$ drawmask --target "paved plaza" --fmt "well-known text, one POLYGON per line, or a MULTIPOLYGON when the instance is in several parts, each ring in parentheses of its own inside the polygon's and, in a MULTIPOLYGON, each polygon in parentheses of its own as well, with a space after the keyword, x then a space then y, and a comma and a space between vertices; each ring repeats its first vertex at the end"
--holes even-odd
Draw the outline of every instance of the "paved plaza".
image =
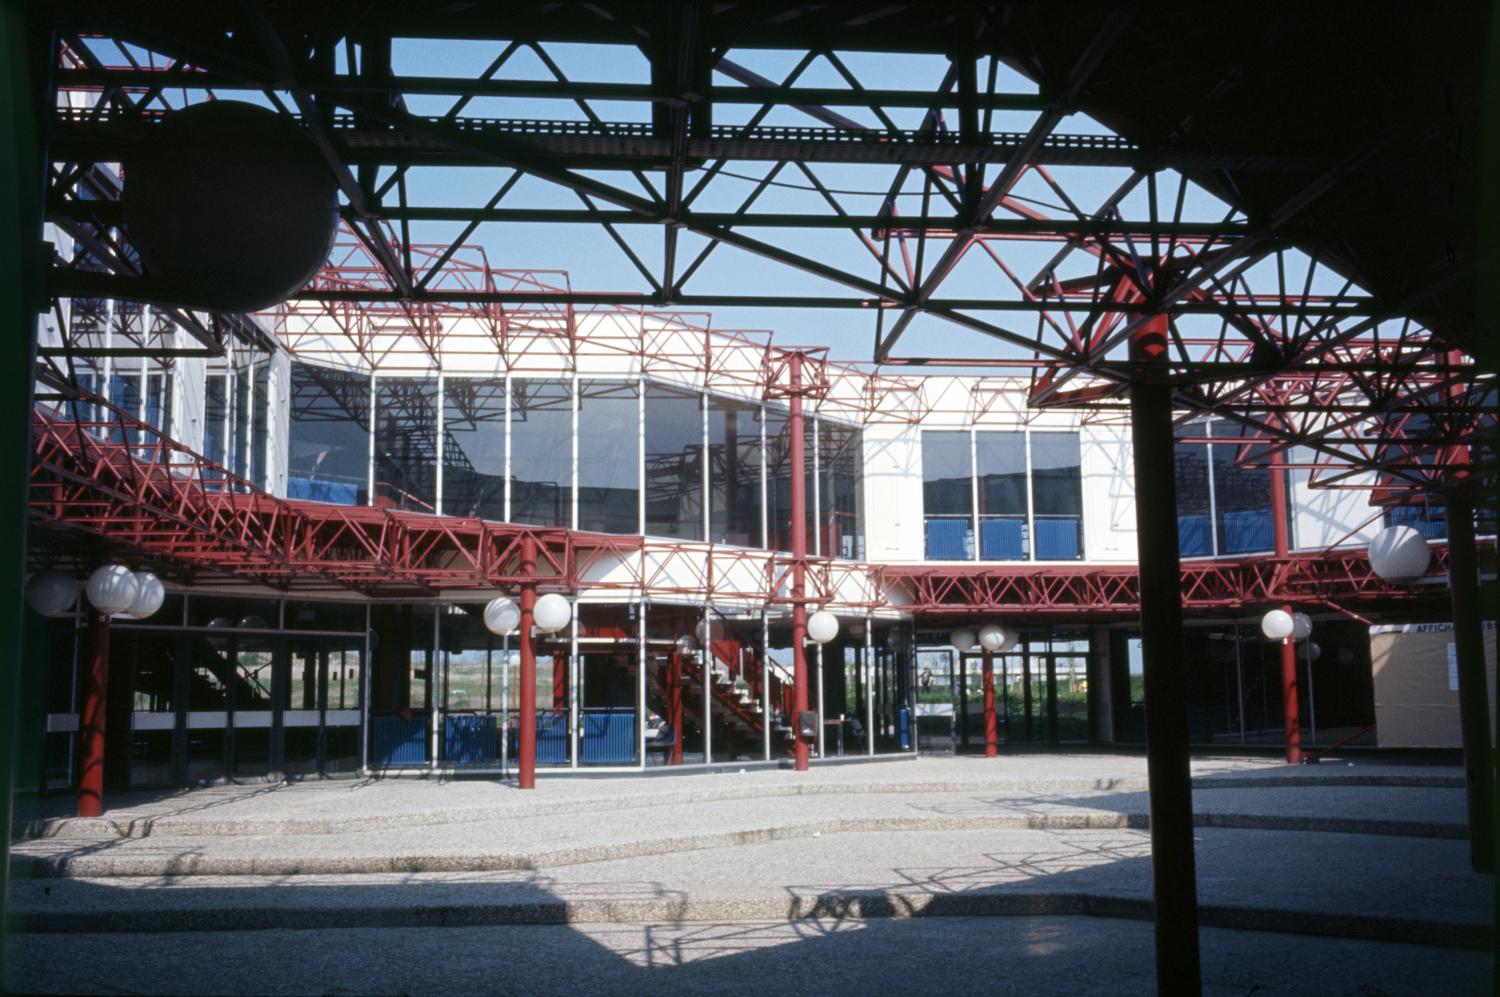
MULTIPOLYGON (((1132 756, 941 758, 824 766, 804 775, 768 768, 649 778, 544 777, 533 794, 491 781, 366 780, 217 788, 122 800, 97 820, 35 816, 15 848, 8 986, 18 991, 275 992, 750 992, 772 986, 792 992, 1136 992, 1154 988, 1144 760, 1132 756), (181 946, 213 946, 225 965, 180 966, 181 946), (285 960, 239 958, 252 951, 280 951, 285 960)), ((1261 759, 1201 759, 1194 762, 1198 881, 1209 992, 1477 993, 1490 991, 1494 881, 1469 870, 1461 773, 1455 768, 1338 762, 1293 769, 1261 759)))

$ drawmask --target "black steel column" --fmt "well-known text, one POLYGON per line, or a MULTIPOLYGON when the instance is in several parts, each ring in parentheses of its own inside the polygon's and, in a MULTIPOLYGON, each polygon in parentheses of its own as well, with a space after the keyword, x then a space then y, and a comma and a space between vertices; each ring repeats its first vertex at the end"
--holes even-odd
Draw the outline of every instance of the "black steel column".
POLYGON ((1494 771, 1489 722, 1489 702, 1479 595, 1472 498, 1466 489, 1461 487, 1446 495, 1447 528, 1449 551, 1449 578, 1460 701, 1460 717, 1468 813, 1471 836, 1471 860, 1475 870, 1494 871, 1495 865, 1494 771))
MULTIPOLYGON (((1158 991, 1163 994, 1198 994, 1201 990, 1186 691, 1171 393, 1166 381, 1140 376, 1130 390, 1141 613, 1156 962, 1158 991)), ((1132 358, 1138 362, 1165 361, 1166 318, 1149 322, 1132 346, 1132 358)))

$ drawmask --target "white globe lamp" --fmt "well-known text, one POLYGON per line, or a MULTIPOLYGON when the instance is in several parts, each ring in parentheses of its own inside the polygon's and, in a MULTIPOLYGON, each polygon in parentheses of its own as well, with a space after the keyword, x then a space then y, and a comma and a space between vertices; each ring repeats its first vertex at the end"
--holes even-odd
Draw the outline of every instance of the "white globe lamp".
POLYGON ((987 652, 998 652, 1005 649, 1007 633, 1004 627, 993 623, 982 626, 978 631, 977 638, 979 646, 987 652))
POLYGON ((1293 639, 1299 642, 1305 640, 1311 635, 1313 627, 1312 621, 1306 614, 1295 611, 1292 615, 1293 625, 1293 639))
POLYGON ((1266 638, 1275 641, 1284 640, 1292 635, 1294 631, 1294 622, 1291 614, 1279 609, 1273 609, 1265 614, 1261 622, 1261 629, 1266 638))
POLYGON ((1426 573, 1430 560, 1430 550, 1424 537, 1415 529, 1405 524, 1385 528, 1373 538, 1367 550, 1372 570, 1382 579, 1393 584, 1409 583, 1421 577, 1426 573))
POLYGON ((159 610, 165 599, 165 589, 159 578, 152 572, 144 571, 135 573, 139 584, 139 593, 135 601, 127 611, 119 615, 128 619, 146 619, 159 610))
POLYGON ((831 640, 838 634, 839 624, 837 617, 832 613, 824 610, 812 614, 807 621, 807 635, 809 639, 820 645, 825 644, 831 640))
POLYGON ((520 620, 520 611, 515 602, 508 597, 501 595, 491 600, 485 607, 483 613, 483 620, 486 627, 492 634, 503 636, 512 633, 518 628, 520 620))
POLYGON ((676 639, 676 652, 681 655, 690 656, 696 653, 699 646, 696 639, 693 635, 685 634, 676 639))
POLYGON ((962 653, 972 650, 976 643, 976 637, 974 631, 966 628, 957 628, 950 633, 950 644, 962 653))
POLYGON ((86 592, 89 602, 101 613, 110 616, 128 611, 140 594, 140 583, 134 572, 122 565, 105 565, 92 573, 86 584, 86 592))
POLYGON ((58 617, 67 613, 75 604, 79 587, 77 581, 69 574, 54 569, 36 573, 27 583, 25 593, 28 605, 41 616, 58 617))
POLYGON ((716 617, 711 619, 700 620, 695 629, 695 634, 699 644, 706 644, 724 639, 724 623, 716 617))
POLYGON ((1309 661, 1315 661, 1319 659, 1321 655, 1321 648, 1316 642, 1309 642, 1307 650, 1309 661))
POLYGON ((565 597, 556 593, 547 593, 537 599, 534 609, 534 622, 537 629, 545 633, 554 633, 568 626, 572 618, 572 607, 565 597))

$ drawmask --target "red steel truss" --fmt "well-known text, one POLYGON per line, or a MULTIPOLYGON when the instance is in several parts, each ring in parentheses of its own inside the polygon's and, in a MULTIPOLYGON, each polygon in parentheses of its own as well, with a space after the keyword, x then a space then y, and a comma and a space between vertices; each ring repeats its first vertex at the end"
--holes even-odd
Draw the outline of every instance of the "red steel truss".
MULTIPOLYGON (((49 555, 69 557, 68 535, 84 540, 75 556, 97 555, 98 539, 181 580, 262 585, 288 591, 360 593, 372 597, 430 598, 442 594, 512 588, 519 583, 522 540, 535 539, 539 584, 564 591, 610 591, 656 599, 726 600, 778 606, 789 601, 791 558, 761 551, 369 508, 277 499, 126 414, 96 400, 93 418, 73 419, 65 409, 36 414, 30 507, 34 523, 60 534, 49 555)), ((809 557, 807 567, 809 599, 839 610, 922 614, 1017 613, 1064 618, 1131 618, 1138 613, 1136 568, 1132 565, 874 565, 809 557)), ((1372 574, 1363 551, 1344 549, 1280 558, 1268 556, 1189 562, 1182 567, 1184 607, 1197 615, 1225 613, 1283 601, 1375 612, 1414 604, 1425 598, 1424 589, 1390 587, 1372 574)), ((1447 548, 1438 546, 1431 576, 1442 578, 1447 548)))

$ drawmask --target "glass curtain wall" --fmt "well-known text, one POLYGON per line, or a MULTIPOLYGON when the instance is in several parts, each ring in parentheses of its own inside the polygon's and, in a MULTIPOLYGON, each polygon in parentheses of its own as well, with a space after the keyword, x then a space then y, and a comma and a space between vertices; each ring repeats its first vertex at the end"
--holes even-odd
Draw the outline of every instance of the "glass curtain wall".
POLYGON ((703 540, 703 395, 648 384, 645 396, 645 467, 646 509, 645 534, 687 540, 703 540))
POLYGON ((374 501, 377 506, 420 512, 435 512, 437 507, 436 485, 438 420, 437 415, 438 383, 435 378, 381 378, 376 379, 376 416, 374 482, 374 501))
POLYGON ((974 558, 973 513, 973 456, 970 434, 965 431, 924 431, 921 436, 922 444, 925 545, 925 558, 929 560, 965 560, 974 558))
POLYGON ((708 438, 710 469, 710 541, 749 547, 763 547, 761 462, 762 452, 760 406, 710 396, 708 403, 708 438))
POLYGON ((588 380, 579 382, 577 453, 577 529, 618 534, 632 534, 640 531, 639 428, 639 385, 634 382, 588 380))
POLYGON ((789 448, 788 415, 785 409, 767 405, 764 410, 764 419, 766 450, 765 455, 767 548, 782 551, 789 551, 791 546, 790 519, 791 472, 789 448))
POLYGON ((505 520, 506 404, 505 381, 499 378, 449 378, 444 379, 444 435, 442 456, 443 492, 442 510, 445 514, 494 520, 505 520))
POLYGON ((1243 455, 1254 464, 1260 456, 1253 451, 1244 455, 1235 428, 1218 421, 1194 426, 1190 431, 1192 435, 1213 437, 1215 443, 1176 443, 1176 475, 1179 500, 1179 540, 1182 556, 1211 556, 1270 551, 1275 547, 1270 503, 1270 470, 1264 467, 1243 466, 1238 462, 1243 455))
POLYGON ((1006 560, 1027 559, 1031 549, 1028 515, 1026 437, 1025 432, 976 432, 975 451, 979 481, 979 555, 981 560, 1006 560))
POLYGON ((573 384, 566 380, 513 379, 512 383, 510 445, 511 521, 534 525, 568 527, 571 522, 572 454, 570 443, 573 421, 573 384))
POLYGON ((1077 560, 1083 554, 1081 463, 1079 434, 1064 432, 1031 432, 1030 437, 1030 465, 1035 552, 1038 560, 1077 560))
MULTIPOLYGON (((1267 468, 1242 466, 1237 460, 1242 456, 1236 427, 1216 421, 1211 426, 1211 436, 1226 439, 1224 444, 1215 443, 1211 450, 1214 480, 1215 524, 1219 554, 1233 554, 1274 549, 1270 472, 1267 468)), ((1253 453, 1242 455, 1254 459, 1259 455, 1253 453)))
POLYGON ((862 433, 858 428, 818 419, 821 524, 820 529, 820 554, 848 559, 864 559, 863 504, 863 462, 862 433))
POLYGON ((1211 477, 1207 447, 1200 444, 1176 443, 1175 448, 1175 475, 1178 506, 1178 530, 1180 555, 1184 557, 1207 556, 1214 554, 1214 543, 1212 538, 1211 477))
MULTIPOLYGON (((290 372, 290 396, 287 497, 348 505, 362 505, 368 502, 370 443, 370 380, 369 375, 293 361, 290 372)), ((213 425, 215 379, 210 375, 206 409, 209 414, 208 426, 213 425)))

